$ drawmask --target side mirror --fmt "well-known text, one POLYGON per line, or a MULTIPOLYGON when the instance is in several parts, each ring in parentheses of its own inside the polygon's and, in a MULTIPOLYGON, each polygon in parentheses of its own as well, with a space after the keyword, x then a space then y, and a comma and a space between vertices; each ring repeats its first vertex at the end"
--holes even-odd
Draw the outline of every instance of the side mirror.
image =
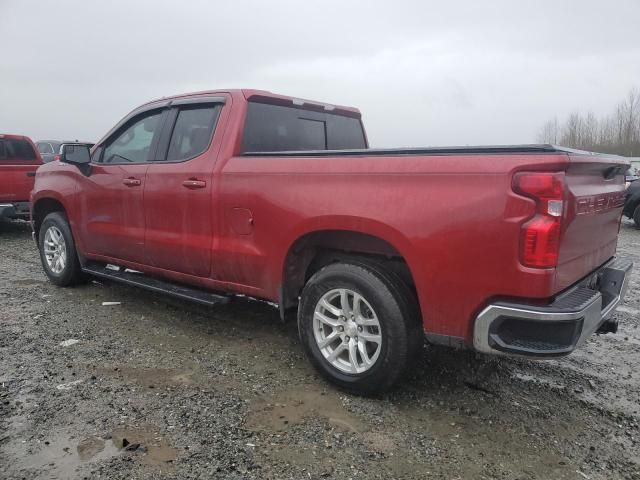
POLYGON ((73 164, 78 166, 82 165, 86 165, 90 163, 90 151, 88 145, 71 144, 67 145, 63 145, 62 148, 60 159, 63 162, 73 164))
POLYGON ((90 150, 89 146, 85 144, 65 144, 61 146, 61 151, 59 160, 76 166, 84 176, 90 176, 92 170, 90 160, 91 162, 90 150))

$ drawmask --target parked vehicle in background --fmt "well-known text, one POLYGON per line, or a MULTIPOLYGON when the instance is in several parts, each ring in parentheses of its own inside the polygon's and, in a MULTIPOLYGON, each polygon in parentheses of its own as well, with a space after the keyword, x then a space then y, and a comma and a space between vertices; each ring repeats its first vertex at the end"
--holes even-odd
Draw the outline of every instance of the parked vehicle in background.
POLYGON ((341 387, 364 394, 387 389, 412 367, 426 337, 431 343, 470 348, 483 353, 545 358, 569 354, 596 331, 615 331, 617 324, 611 315, 625 293, 632 263, 615 255, 628 163, 621 157, 593 154, 544 145, 369 150, 359 110, 252 90, 201 92, 162 99, 140 106, 118 123, 91 151, 76 145, 58 161, 39 168, 33 195, 33 225, 44 271, 53 283, 64 287, 81 281, 88 274, 207 304, 228 302, 231 294, 244 294, 278 303, 283 318, 296 311, 301 342, 310 360, 322 375, 341 387))
POLYGON ((60 155, 65 144, 83 144, 91 148, 94 144, 90 142, 80 142, 77 140, 73 141, 41 140, 35 143, 44 163, 46 163, 60 159, 60 155))
POLYGON ((640 228, 640 180, 633 180, 626 189, 626 195, 623 213, 626 217, 633 219, 636 227, 640 228))
POLYGON ((41 156, 44 163, 47 163, 53 161, 56 154, 59 154, 60 147, 62 143, 61 141, 51 140, 40 140, 36 142, 36 146, 41 156))
POLYGON ((627 187, 633 182, 639 179, 638 173, 636 169, 634 167, 630 167, 625 174, 625 182, 627 187))
POLYGON ((42 160, 33 143, 28 137, 19 135, 0 134, 0 218, 19 218, 28 219, 30 213, 29 202, 30 194, 33 187, 36 169, 42 164, 42 160))

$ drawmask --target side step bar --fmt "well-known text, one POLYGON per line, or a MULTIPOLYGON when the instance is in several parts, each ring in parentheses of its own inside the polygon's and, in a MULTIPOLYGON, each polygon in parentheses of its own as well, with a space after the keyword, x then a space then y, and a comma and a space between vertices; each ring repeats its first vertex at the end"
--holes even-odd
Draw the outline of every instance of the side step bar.
POLYGON ((82 271, 89 275, 129 285, 143 288, 152 291, 166 294, 175 297, 195 302, 209 306, 228 303, 231 297, 184 285, 173 283, 144 275, 144 274, 125 269, 121 267, 116 267, 108 268, 104 265, 96 263, 89 263, 82 268, 82 271))

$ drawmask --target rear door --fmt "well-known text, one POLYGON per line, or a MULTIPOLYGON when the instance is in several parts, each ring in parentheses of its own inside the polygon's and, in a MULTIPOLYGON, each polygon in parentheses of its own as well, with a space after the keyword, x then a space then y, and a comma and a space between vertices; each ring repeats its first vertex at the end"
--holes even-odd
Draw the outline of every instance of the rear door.
POLYGON ((149 165, 144 189, 145 233, 145 264, 159 268, 200 277, 208 277, 211 273, 211 252, 214 237, 215 213, 212 203, 215 188, 213 174, 214 165, 221 141, 222 129, 216 129, 225 101, 225 96, 216 96, 174 100, 168 113, 161 141, 158 147, 158 160, 149 165))
POLYGON ((23 202, 28 202, 30 197, 30 193, 33 188, 36 168, 43 163, 40 157, 31 141, 25 137, 10 135, 0 135, 0 202, 10 203, 23 202))
POLYGON ((568 192, 568 197, 565 229, 562 233, 557 271, 558 290, 565 288, 586 275, 615 255, 620 222, 625 194, 625 182, 624 173, 628 166, 623 157, 585 154, 569 154, 570 163, 565 175, 568 192))
POLYGON ((93 151, 90 175, 81 178, 80 203, 82 237, 88 254, 102 256, 144 264, 144 237, 145 223, 143 194, 147 168, 155 158, 159 138, 166 115, 166 109, 158 108, 145 111, 133 116, 114 132, 93 151))

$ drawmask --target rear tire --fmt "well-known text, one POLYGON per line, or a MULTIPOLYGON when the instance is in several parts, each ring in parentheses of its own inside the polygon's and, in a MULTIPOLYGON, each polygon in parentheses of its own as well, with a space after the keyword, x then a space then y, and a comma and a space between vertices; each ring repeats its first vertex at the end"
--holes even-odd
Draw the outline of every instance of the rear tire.
POLYGON ((421 350, 424 337, 416 302, 410 291, 398 277, 378 264, 358 263, 335 263, 324 267, 310 278, 303 290, 298 312, 298 325, 301 342, 310 361, 323 377, 340 387, 353 393, 367 395, 382 392, 388 389, 402 377, 421 350))
POLYGON ((633 213, 633 219, 636 227, 639 228, 640 228, 640 203, 635 209, 633 213))
POLYGON ((38 238, 38 244, 41 260, 45 274, 53 284, 63 287, 79 284, 83 279, 80 262, 77 253, 75 244, 68 221, 65 214, 61 212, 52 212, 46 216, 41 225, 38 238))

